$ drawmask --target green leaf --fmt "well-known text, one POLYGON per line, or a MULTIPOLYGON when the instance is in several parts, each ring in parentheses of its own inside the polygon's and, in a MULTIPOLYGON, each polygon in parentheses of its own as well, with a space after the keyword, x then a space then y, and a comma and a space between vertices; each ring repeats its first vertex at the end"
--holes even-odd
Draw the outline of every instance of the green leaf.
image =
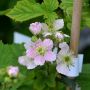
POLYGON ((6 15, 13 19, 17 21, 22 21, 20 22, 24 21, 34 18, 39 17, 37 16, 42 16, 43 14, 43 10, 40 5, 41 4, 34 2, 36 1, 28 0, 20 0, 22 1, 18 1, 14 8, 8 13, 6 15))
POLYGON ((25 49, 24 48, 22 44, 20 45, 16 44, 8 45, 9 44, 4 45, 4 44, 0 42, 0 68, 2 68, 6 67, 10 65, 19 65, 18 61, 18 57, 22 55, 25 49))
POLYGON ((66 86, 62 83, 59 81, 57 81, 56 88, 55 90, 67 90, 65 88, 66 86))
POLYGON ((6 9, 8 10, 0 11, 0 15, 4 15, 10 11, 10 9, 6 9))
POLYGON ((64 11, 65 12, 68 14, 72 14, 73 6, 73 0, 68 0, 70 1, 66 0, 61 0, 62 2, 60 5, 60 9, 61 7, 64 11), (68 7, 68 8, 67 9, 67 7, 68 7))
POLYGON ((78 80, 77 80, 81 88, 81 90, 90 90, 90 71, 89 73, 90 69, 90 64, 86 64, 83 66, 83 70, 81 74, 78 78, 78 80))
POLYGON ((46 84, 50 87, 55 87, 56 85, 55 77, 52 73, 51 75, 49 75, 46 81, 46 84))
POLYGON ((58 6, 58 0, 44 0, 42 4, 36 3, 35 0, 34 1, 32 0, 20 0, 20 2, 19 0, 13 9, 12 9, 7 13, 6 14, 7 16, 15 20, 16 21, 21 21, 21 22, 31 19, 41 16, 43 16, 44 14, 45 19, 49 19, 46 21, 50 21, 48 22, 53 23, 51 22, 57 18, 57 16, 55 12, 54 11, 58 8, 59 4, 58 6))
POLYGON ((46 24, 47 22, 50 26, 51 23, 52 26, 52 24, 56 18, 58 18, 57 14, 54 12, 50 13, 46 13, 44 17, 46 20, 46 24))
POLYGON ((38 77, 34 82, 34 89, 37 90, 43 90, 45 87, 45 83, 43 79, 44 78, 40 78, 38 77))
POLYGON ((49 11, 53 11, 58 8, 59 2, 58 4, 58 0, 44 0, 43 5, 45 10, 49 11))
MULTIPOLYGON (((70 1, 66 0, 61 0, 62 2, 61 1, 60 7, 64 12, 67 23, 67 28, 70 29, 71 29, 71 22, 72 20, 71 19, 73 11, 73 0, 68 0, 70 1), (68 19, 69 17, 69 21, 68 19), (68 7, 68 8, 67 9, 67 7, 68 7)), ((90 18, 89 17, 90 15, 89 10, 90 12, 90 7, 89 0, 83 0, 83 4, 82 7, 83 7, 82 11, 81 24, 82 28, 81 29, 83 29, 83 27, 87 27, 85 26, 90 27, 90 18)))

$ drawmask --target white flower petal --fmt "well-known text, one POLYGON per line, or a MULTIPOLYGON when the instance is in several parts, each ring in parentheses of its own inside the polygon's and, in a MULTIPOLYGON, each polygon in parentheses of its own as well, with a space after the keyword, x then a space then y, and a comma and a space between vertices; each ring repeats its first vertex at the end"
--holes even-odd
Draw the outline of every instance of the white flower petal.
POLYGON ((43 35, 44 37, 51 36, 53 34, 49 32, 44 32, 43 35))
POLYGON ((52 62, 56 60, 56 54, 54 52, 50 51, 48 51, 45 55, 44 57, 46 61, 48 61, 52 62))
POLYGON ((41 23, 42 25, 42 30, 44 30, 44 32, 48 31, 49 29, 48 30, 48 25, 45 23, 41 23))
POLYGON ((64 27, 64 23, 63 19, 58 19, 54 21, 53 26, 54 30, 58 30, 63 28, 64 27))
POLYGON ((68 37, 69 39, 70 36, 66 34, 64 34, 64 37, 68 37))
POLYGON ((67 75, 68 71, 67 73, 68 69, 67 66, 64 64, 58 64, 56 67, 57 72, 63 74, 63 75, 67 75))
POLYGON ((44 57, 42 56, 36 56, 34 60, 34 62, 36 65, 40 65, 40 66, 44 65, 45 61, 44 57))
POLYGON ((37 66, 32 59, 26 56, 22 56, 18 58, 20 59, 18 60, 20 64, 27 67, 27 69, 32 69, 36 67, 37 66))
POLYGON ((69 51, 69 47, 67 43, 65 42, 59 44, 59 48, 61 48, 61 50, 66 52, 69 51))

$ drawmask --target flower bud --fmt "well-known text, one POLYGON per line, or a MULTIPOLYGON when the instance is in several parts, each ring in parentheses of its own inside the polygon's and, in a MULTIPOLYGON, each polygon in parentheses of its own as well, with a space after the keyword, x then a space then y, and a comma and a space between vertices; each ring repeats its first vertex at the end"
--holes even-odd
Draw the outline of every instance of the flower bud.
POLYGON ((35 36, 34 36, 31 38, 32 42, 35 42, 39 39, 35 36))
POLYGON ((36 22, 31 24, 30 23, 29 30, 35 35, 40 33, 42 28, 42 24, 40 22, 36 22))
POLYGON ((10 66, 7 68, 7 72, 10 77, 17 77, 19 72, 19 68, 14 66, 10 66))

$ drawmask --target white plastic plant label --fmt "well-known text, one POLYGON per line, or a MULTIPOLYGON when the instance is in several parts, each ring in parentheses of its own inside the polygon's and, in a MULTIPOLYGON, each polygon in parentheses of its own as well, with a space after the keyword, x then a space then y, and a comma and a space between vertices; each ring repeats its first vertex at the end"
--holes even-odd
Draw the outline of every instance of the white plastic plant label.
POLYGON ((83 60, 84 55, 83 54, 79 54, 78 56, 79 60, 79 73, 81 73, 82 72, 83 60))

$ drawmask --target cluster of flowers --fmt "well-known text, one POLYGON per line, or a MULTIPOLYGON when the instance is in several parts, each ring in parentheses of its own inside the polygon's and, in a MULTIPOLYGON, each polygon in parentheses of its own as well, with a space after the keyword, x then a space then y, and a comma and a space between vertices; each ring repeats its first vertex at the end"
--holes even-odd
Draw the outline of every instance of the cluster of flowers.
POLYGON ((20 64, 27 67, 27 69, 33 69, 37 67, 37 66, 41 66, 45 64, 45 62, 52 62, 50 63, 54 62, 57 63, 56 69, 59 73, 60 72, 59 70, 61 62, 62 63, 68 65, 66 66, 72 65, 73 56, 70 50, 68 45, 64 40, 64 38, 68 37, 66 38, 70 37, 69 36, 63 33, 60 29, 62 29, 64 27, 64 23, 63 19, 59 19, 55 20, 51 25, 49 25, 45 23, 36 22, 31 24, 30 23, 29 29, 33 34, 34 35, 31 40, 24 44, 26 51, 25 55, 24 56, 20 56, 18 60, 20 64))

